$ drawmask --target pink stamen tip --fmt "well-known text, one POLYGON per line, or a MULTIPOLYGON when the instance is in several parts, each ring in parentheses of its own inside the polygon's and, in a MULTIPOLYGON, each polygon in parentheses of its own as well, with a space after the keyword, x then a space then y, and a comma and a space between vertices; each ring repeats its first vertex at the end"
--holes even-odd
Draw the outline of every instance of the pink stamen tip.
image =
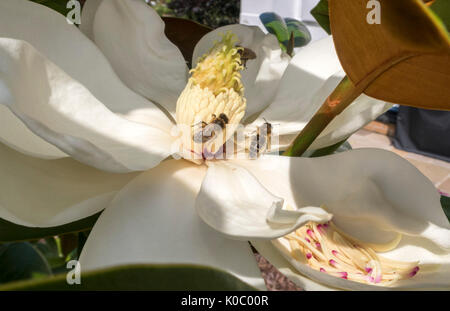
POLYGON ((314 239, 315 237, 313 232, 311 232, 313 231, 309 229, 308 228, 307 233, 310 237, 314 239))
POLYGON ((348 276, 341 276, 341 278, 346 279, 348 279, 348 276))
POLYGON ((335 256, 337 256, 338 252, 336 250, 332 250, 332 254, 335 256))
POLYGON ((307 259, 311 259, 312 258, 312 254, 311 253, 307 253, 306 255, 307 259))
POLYGON ((321 248, 321 244, 319 242, 315 242, 317 243, 315 244, 317 249, 320 249, 321 248))
POLYGON ((420 269, 417 265, 410 273, 409 276, 412 277, 416 275, 420 269))
POLYGON ((304 239, 309 243, 312 242, 307 238, 304 239))
POLYGON ((322 272, 326 273, 326 270, 324 268, 320 268, 320 272, 322 272))
POLYGON ((365 270, 367 273, 370 273, 374 270, 372 268, 368 267, 366 267, 365 270))
POLYGON ((417 271, 412 271, 409 275, 410 277, 414 277, 417 273, 417 271))
POLYGON ((318 231, 321 233, 323 233, 323 225, 321 224, 320 223, 317 227, 318 231))
POLYGON ((347 278, 348 277, 348 273, 346 272, 339 272, 339 275, 343 278, 347 278))
POLYGON ((337 262, 335 260, 331 259, 330 261, 329 259, 329 264, 333 266, 336 266, 337 262))
POLYGON ((326 228, 330 227, 329 226, 329 222, 326 223, 322 225, 325 227, 326 228))

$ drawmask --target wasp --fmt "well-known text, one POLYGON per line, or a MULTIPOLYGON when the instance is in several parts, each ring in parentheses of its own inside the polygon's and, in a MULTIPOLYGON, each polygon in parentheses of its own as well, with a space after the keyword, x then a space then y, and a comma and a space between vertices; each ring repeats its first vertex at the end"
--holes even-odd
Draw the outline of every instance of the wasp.
POLYGON ((251 141, 249 149, 250 158, 255 159, 260 153, 265 151, 268 150, 268 146, 270 149, 271 140, 272 128, 273 128, 272 124, 268 122, 267 123, 266 119, 264 124, 257 128, 256 133, 257 134, 253 135, 251 141))
POLYGON ((242 65, 246 68, 246 64, 248 60, 255 59, 257 57, 255 52, 250 49, 238 46, 240 48, 238 52, 240 55, 242 65))
POLYGON ((193 136, 193 141, 196 143, 205 143, 209 141, 216 136, 216 132, 218 129, 223 130, 229 121, 228 117, 225 113, 221 113, 218 117, 214 114, 212 114, 212 119, 210 123, 207 123, 201 120, 201 129, 195 132, 193 136))

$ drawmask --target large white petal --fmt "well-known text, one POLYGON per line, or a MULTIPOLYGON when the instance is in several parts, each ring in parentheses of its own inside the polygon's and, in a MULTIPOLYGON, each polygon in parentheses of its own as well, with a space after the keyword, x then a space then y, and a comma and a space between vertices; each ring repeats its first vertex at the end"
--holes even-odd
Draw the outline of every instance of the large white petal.
POLYGON ((0 142, 5 144, 25 154, 40 158, 53 159, 66 157, 67 155, 53 145, 47 142, 28 129, 23 122, 18 119, 5 105, 0 105, 0 142))
MULTIPOLYGON (((248 170, 268 189, 275 195, 294 200, 299 205, 316 205, 325 204, 328 211, 334 215, 333 221, 343 230, 363 241, 374 243, 386 243, 393 240, 398 231, 404 235, 396 249, 382 254, 389 258, 407 261, 418 261, 423 268, 417 276, 398 285, 410 288, 450 288, 450 225, 440 205, 440 195, 431 182, 407 161, 391 152, 375 149, 359 149, 339 154, 320 158, 292 158, 268 156, 257 161, 242 160, 237 162, 248 170)), ((293 265, 309 278, 332 287, 355 289, 379 289, 375 287, 335 278, 313 270, 291 259, 286 253, 288 246, 279 243, 275 244, 280 248, 293 265)), ((271 254, 267 249, 261 253, 271 261, 271 254)))
POLYGON ((164 23, 157 13, 142 0, 110 0, 99 3, 97 1, 87 6, 87 17, 81 21, 87 20, 88 24, 81 29, 90 36, 110 61, 114 69, 124 83, 136 92, 158 103, 174 115, 177 99, 187 83, 188 68, 180 51, 164 34, 164 23), (92 21, 93 10, 95 14, 92 21))
MULTIPOLYGON (((262 124, 266 120, 274 125, 274 135, 279 135, 280 148, 287 147, 308 122, 345 75, 339 62, 331 36, 327 38, 314 42, 300 50, 291 61, 282 78, 274 100, 270 105, 249 128, 249 131, 262 124)), ((310 149, 317 149, 334 144, 345 139, 360 128, 377 117, 391 107, 391 105, 369 97, 363 94, 330 123, 311 146, 310 149)))
POLYGON ((95 16, 100 5, 103 1, 104 0, 88 0, 90 1, 86 1, 83 7, 81 18, 81 24, 79 25, 79 29, 88 37, 93 41, 94 41, 94 37, 93 28, 94 24, 95 16))
POLYGON ((121 174, 106 173, 82 164, 70 158, 51 160, 38 159, 24 155, 0 143, 0 218, 25 226, 36 227, 45 227, 56 226, 75 221, 93 215, 106 207, 117 192, 127 183, 138 174, 137 173, 121 174))
POLYGON ((156 165, 171 153, 171 144, 174 139, 169 132, 169 125, 164 129, 136 122, 128 120, 110 111, 99 101, 81 84, 69 76, 57 66, 48 60, 26 42, 13 39, 0 39, 0 104, 7 106, 29 129, 76 159, 82 162, 104 170, 115 172, 123 172, 148 169, 156 165))
POLYGON ((281 78, 290 60, 289 56, 281 50, 278 41, 274 35, 270 34, 264 34, 259 27, 235 24, 221 27, 205 35, 196 45, 193 56, 193 62, 195 66, 199 57, 208 52, 213 45, 215 40, 220 40, 220 35, 230 31, 236 35, 238 39, 237 44, 250 49, 256 53, 257 59, 247 61, 246 69, 242 71, 242 81, 245 88, 245 96, 247 100, 247 106, 246 117, 251 117, 266 108, 273 100, 281 78))
MULTIPOLYGON (((88 89, 92 94, 112 111, 130 119, 160 127, 170 127, 170 123, 166 116, 152 103, 133 92, 121 82, 100 50, 73 25, 69 25, 64 16, 46 7, 27 0, 2 0, 0 4, 0 37, 12 38, 26 41, 32 45, 41 53, 88 89)), ((28 130, 9 110, 1 107, 1 120, 8 119, 8 123, 0 121, 0 140, 23 152, 45 158, 52 158, 66 156, 62 152, 28 130)), ((88 1, 90 6, 94 1, 88 1)))
POLYGON ((141 263, 190 263, 211 266, 230 272, 253 286, 264 289, 264 283, 254 257, 247 242, 234 241, 227 239, 204 224, 195 212, 194 202, 206 170, 204 166, 196 166, 183 160, 172 160, 164 162, 157 167, 142 174, 123 189, 101 216, 93 229, 83 250, 80 260, 83 269, 92 269, 124 264, 141 263))
POLYGON ((312 206, 304 206, 294 207, 295 202, 285 202, 284 198, 275 196, 267 189, 250 173, 244 167, 236 166, 231 163, 218 162, 211 163, 196 201, 196 209, 202 219, 209 225, 216 230, 233 239, 243 240, 256 239, 271 239, 283 236, 302 226, 310 221, 323 222, 329 221, 332 216, 321 208, 312 206), (286 210, 289 205, 292 210, 286 210))

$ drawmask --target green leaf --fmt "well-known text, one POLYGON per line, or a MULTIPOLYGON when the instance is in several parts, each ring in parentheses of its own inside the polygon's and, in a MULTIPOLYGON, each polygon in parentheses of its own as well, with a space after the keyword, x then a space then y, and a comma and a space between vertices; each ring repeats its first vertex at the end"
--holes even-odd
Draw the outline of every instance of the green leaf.
POLYGON ((29 0, 31 1, 48 7, 60 13, 65 16, 67 16, 68 12, 73 9, 69 9, 66 7, 69 0, 29 0))
POLYGON ((444 211, 444 212, 450 222, 450 197, 445 196, 441 196, 441 204, 444 211))
POLYGON ((294 47, 301 47, 307 45, 311 40, 311 34, 307 27, 301 22, 295 19, 291 18, 285 18, 285 23, 286 23, 289 34, 293 33, 294 39, 294 47))
POLYGON ((29 279, 33 277, 40 277, 51 274, 51 269, 45 258, 31 243, 25 242, 18 243, 9 243, 0 246, 0 283, 6 283, 14 281, 29 279))
POLYGON ((435 0, 430 7, 431 10, 439 17, 446 27, 447 31, 450 31, 450 1, 448 0, 435 0))
POLYGON ((2 219, 0 219, 0 242, 25 241, 38 239, 58 235, 75 232, 85 231, 91 229, 97 220, 101 213, 100 211, 99 213, 83 219, 70 223, 60 226, 44 228, 32 227, 28 227, 15 224, 2 219))
POLYGON ((288 30, 287 26, 284 20, 277 14, 273 12, 266 12, 259 15, 260 19, 263 24, 269 33, 274 34, 277 38, 280 43, 280 45, 284 51, 286 51, 289 41, 290 34, 288 30))
POLYGON ((8 284, 4 286, 0 286, 0 290, 206 290, 210 291, 221 290, 257 290, 234 276, 221 270, 197 265, 127 265, 92 271, 81 273, 81 284, 68 285, 66 281, 66 274, 51 277, 44 279, 25 281, 8 284))
POLYGON ((320 0, 320 1, 310 12, 312 15, 323 29, 329 34, 331 34, 330 20, 329 17, 328 0, 320 0))

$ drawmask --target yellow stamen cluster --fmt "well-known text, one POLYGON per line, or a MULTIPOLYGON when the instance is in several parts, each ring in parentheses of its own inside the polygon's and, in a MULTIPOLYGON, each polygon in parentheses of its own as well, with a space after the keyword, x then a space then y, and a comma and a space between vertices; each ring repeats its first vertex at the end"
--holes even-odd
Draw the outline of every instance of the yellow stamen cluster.
POLYGON ((205 158, 224 152, 222 147, 236 131, 245 113, 246 107, 246 100, 244 96, 244 88, 242 84, 240 71, 244 69, 241 64, 240 47, 234 47, 236 41, 232 33, 223 34, 221 41, 215 42, 210 51, 200 58, 196 67, 191 70, 192 75, 183 91, 178 98, 176 110, 176 119, 178 127, 183 134, 181 139, 185 160, 189 154, 205 158), (206 132, 212 125, 215 129, 211 132, 206 132), (219 117, 222 121, 218 122, 219 117))
POLYGON ((225 92, 230 89, 234 89, 238 93, 242 95, 243 93, 243 86, 241 82, 241 78, 240 71, 244 69, 242 65, 240 53, 241 47, 235 47, 236 40, 233 34, 229 32, 222 36, 222 41, 216 41, 210 51, 199 59, 197 66, 190 71, 192 73, 191 80, 195 85, 199 85, 203 89, 207 88, 216 95, 222 92, 225 92))
POLYGON ((362 283, 374 285, 388 286, 400 280, 412 277, 419 272, 418 262, 409 262, 397 261, 386 258, 379 255, 370 247, 344 233, 331 222, 324 224, 318 224, 314 222, 309 223, 292 233, 282 238, 288 240, 292 257, 300 262, 308 264, 313 269, 338 277, 362 283))

